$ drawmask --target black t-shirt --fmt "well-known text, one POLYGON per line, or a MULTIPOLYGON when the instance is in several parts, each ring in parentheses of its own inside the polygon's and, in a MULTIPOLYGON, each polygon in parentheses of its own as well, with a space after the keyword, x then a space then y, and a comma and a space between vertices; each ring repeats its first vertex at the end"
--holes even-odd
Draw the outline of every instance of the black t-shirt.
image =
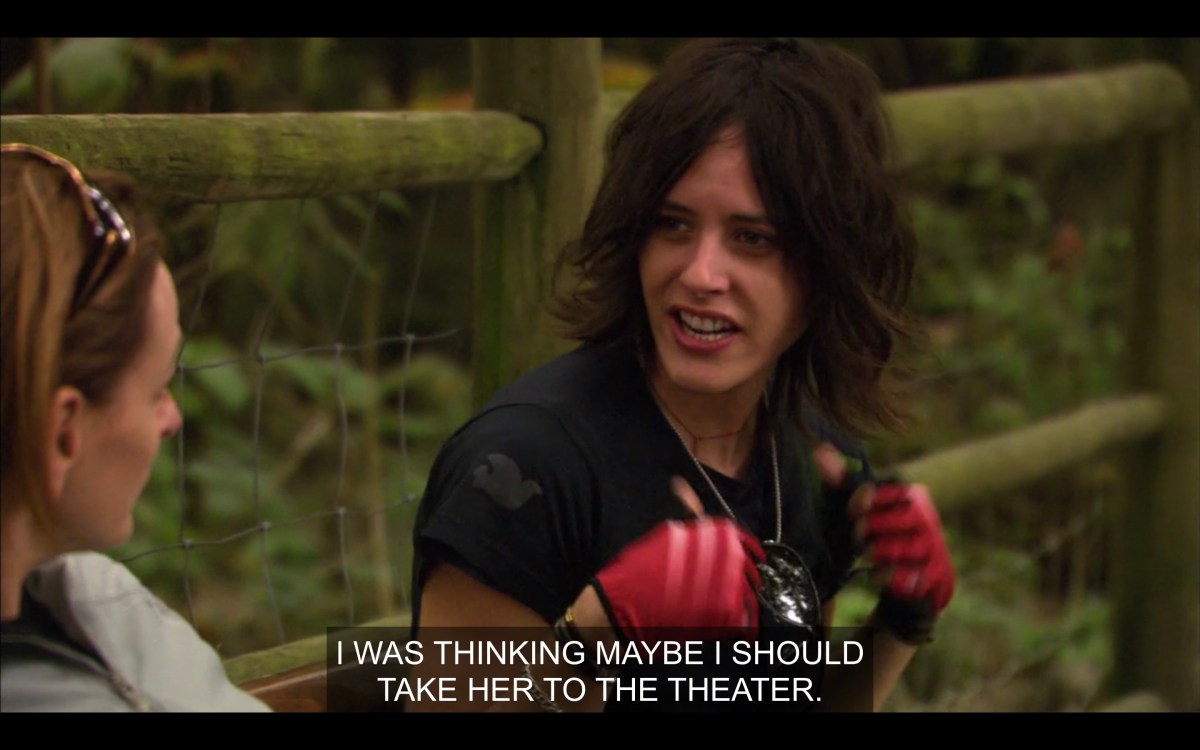
MULTIPOLYGON (((461 568, 486 585, 522 603, 553 623, 595 574, 624 547, 665 519, 687 519, 690 514, 670 491, 670 477, 682 475, 696 491, 709 514, 725 513, 654 401, 638 359, 624 346, 583 346, 523 376, 506 387, 448 440, 435 462, 415 524, 413 628, 419 625, 421 586, 432 562, 443 561, 461 568)), ((777 426, 783 513, 783 541, 800 553, 811 571, 823 603, 841 589, 855 556, 844 504, 850 492, 822 493, 799 429, 777 426)), ((769 450, 758 450, 746 483, 707 470, 740 522, 761 539, 774 538, 776 514, 769 450)), ((862 449, 813 424, 811 431, 834 442, 843 453, 862 458, 862 449)), ((856 486, 867 477, 865 468, 847 487, 856 486)))

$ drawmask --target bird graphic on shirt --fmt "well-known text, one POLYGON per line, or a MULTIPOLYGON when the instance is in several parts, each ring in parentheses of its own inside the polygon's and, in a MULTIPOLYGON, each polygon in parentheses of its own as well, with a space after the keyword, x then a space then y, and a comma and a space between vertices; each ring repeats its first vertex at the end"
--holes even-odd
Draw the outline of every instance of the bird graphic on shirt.
POLYGON ((523 480, 518 466, 514 460, 504 454, 492 453, 487 456, 488 464, 481 465, 473 471, 473 487, 481 490, 500 506, 509 510, 515 510, 521 507, 533 496, 543 494, 540 486, 535 480, 523 480))

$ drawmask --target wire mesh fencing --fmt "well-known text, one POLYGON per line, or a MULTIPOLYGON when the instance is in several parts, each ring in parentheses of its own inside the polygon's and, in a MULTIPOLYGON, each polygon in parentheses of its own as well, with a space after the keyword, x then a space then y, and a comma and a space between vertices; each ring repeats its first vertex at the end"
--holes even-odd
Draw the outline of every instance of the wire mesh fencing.
POLYGON ((428 466, 438 445, 463 418, 471 400, 463 356, 470 316, 469 291, 422 290, 422 266, 459 268, 441 277, 470 282, 461 269, 471 249, 445 237, 431 250, 439 192, 427 192, 183 207, 172 217, 174 248, 168 259, 179 285, 183 337, 173 391, 184 416, 182 430, 163 450, 137 512, 135 537, 117 553, 153 588, 184 613, 226 657, 320 633, 328 626, 354 623, 406 611, 412 519, 428 466))

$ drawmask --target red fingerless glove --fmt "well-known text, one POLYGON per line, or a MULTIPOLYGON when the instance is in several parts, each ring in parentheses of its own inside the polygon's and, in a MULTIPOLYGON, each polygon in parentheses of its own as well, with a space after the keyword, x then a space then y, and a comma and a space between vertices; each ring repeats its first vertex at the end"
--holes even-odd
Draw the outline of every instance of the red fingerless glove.
POLYGON ((924 485, 881 483, 876 487, 874 500, 867 514, 867 540, 870 545, 870 558, 875 568, 891 570, 876 614, 881 623, 902 640, 914 645, 929 642, 935 621, 952 597, 955 584, 955 575, 938 514, 924 485))
POLYGON ((760 545, 752 535, 728 519, 703 517, 686 521, 665 521, 621 550, 592 580, 615 630, 629 641, 685 640, 689 638, 717 638, 733 635, 752 637, 758 632, 757 590, 762 586, 756 564, 766 558, 760 545))

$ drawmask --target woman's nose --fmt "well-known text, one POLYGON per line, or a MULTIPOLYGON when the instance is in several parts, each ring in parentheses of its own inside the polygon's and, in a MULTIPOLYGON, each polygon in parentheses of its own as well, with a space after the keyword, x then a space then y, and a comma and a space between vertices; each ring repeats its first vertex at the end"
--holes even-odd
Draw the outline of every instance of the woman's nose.
POLYGON ((698 238, 686 265, 680 276, 682 283, 691 291, 700 296, 720 293, 728 290, 729 284, 728 254, 720 236, 714 233, 702 233, 698 238))
POLYGON ((177 403, 172 394, 168 393, 166 397, 166 402, 164 405, 165 413, 163 417, 161 436, 165 439, 172 437, 178 433, 182 423, 182 417, 177 403))

